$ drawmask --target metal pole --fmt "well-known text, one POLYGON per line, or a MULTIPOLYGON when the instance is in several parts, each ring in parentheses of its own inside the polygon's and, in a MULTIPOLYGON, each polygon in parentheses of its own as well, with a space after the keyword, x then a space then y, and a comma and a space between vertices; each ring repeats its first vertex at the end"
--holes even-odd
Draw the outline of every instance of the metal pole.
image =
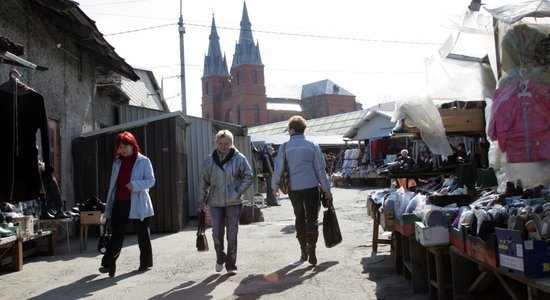
POLYGON ((184 51, 184 37, 185 29, 183 25, 182 8, 182 0, 180 0, 180 15, 178 24, 180 44, 180 66, 181 74, 180 78, 181 82, 181 94, 182 108, 181 110, 184 115, 187 115, 186 104, 186 95, 185 78, 185 74, 184 51))

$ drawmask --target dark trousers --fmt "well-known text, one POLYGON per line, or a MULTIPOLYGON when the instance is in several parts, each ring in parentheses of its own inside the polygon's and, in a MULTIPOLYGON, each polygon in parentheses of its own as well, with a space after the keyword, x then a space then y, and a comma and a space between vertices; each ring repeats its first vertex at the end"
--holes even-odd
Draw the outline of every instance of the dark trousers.
POLYGON ((289 193, 289 197, 291 201, 296 219, 295 218, 296 235, 302 247, 306 241, 308 246, 315 248, 319 233, 318 232, 318 219, 320 208, 320 202, 319 187, 300 190, 291 190, 289 193))
MULTIPOLYGON (((102 260, 102 266, 108 267, 115 263, 116 266, 116 261, 120 255, 123 244, 126 227, 129 219, 130 205, 131 201, 120 201, 116 200, 114 204, 111 219, 112 239, 102 260)), ((133 224, 136 231, 140 253, 140 267, 153 267, 152 254, 152 248, 150 238, 150 218, 146 218, 142 221, 138 219, 132 219, 133 224)))
POLYGON ((264 173, 264 177, 266 184, 266 204, 269 205, 276 205, 278 204, 277 199, 273 193, 273 190, 271 184, 272 179, 272 175, 269 173, 264 173))

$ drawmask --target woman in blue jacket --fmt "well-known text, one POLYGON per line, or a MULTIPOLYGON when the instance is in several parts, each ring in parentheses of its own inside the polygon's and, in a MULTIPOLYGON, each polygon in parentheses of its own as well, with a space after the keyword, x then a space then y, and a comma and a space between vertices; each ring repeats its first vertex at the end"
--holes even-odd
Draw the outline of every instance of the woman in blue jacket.
POLYGON ((116 261, 120 254, 123 244, 124 237, 127 221, 131 219, 137 234, 140 253, 140 262, 139 271, 146 271, 153 266, 151 241, 150 240, 150 220, 154 213, 149 191, 155 183, 155 179, 152 165, 149 159, 140 153, 140 148, 134 136, 126 131, 118 134, 116 138, 115 159, 113 165, 104 216, 108 225, 112 227, 112 237, 102 261, 101 272, 109 272, 109 276, 114 277, 116 270, 116 261))

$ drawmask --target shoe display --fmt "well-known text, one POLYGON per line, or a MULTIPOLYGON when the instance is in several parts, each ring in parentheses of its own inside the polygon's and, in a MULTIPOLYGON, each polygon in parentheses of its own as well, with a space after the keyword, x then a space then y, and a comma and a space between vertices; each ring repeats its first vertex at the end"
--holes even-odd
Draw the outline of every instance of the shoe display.
POLYGON ((0 228, 0 237, 5 237, 12 236, 13 234, 13 232, 11 230, 5 229, 1 227, 0 228))

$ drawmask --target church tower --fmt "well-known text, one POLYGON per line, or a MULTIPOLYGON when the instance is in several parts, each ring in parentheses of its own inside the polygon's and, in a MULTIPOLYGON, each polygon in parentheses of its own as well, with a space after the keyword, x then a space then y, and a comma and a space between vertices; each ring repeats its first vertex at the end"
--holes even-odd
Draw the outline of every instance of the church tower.
POLYGON ((236 45, 231 68, 231 83, 232 89, 231 106, 226 108, 224 121, 245 125, 250 127, 267 123, 267 100, 264 76, 264 65, 262 64, 259 45, 254 43, 251 26, 247 10, 246 3, 244 3, 242 17, 240 25, 240 34, 239 41, 236 45))
POLYGON ((204 69, 202 79, 202 117, 207 119, 224 120, 223 110, 220 107, 226 102, 230 102, 231 92, 231 76, 228 71, 226 57, 222 56, 218 33, 216 28, 214 16, 212 18, 211 32, 209 38, 209 44, 208 51, 204 61, 204 69))

